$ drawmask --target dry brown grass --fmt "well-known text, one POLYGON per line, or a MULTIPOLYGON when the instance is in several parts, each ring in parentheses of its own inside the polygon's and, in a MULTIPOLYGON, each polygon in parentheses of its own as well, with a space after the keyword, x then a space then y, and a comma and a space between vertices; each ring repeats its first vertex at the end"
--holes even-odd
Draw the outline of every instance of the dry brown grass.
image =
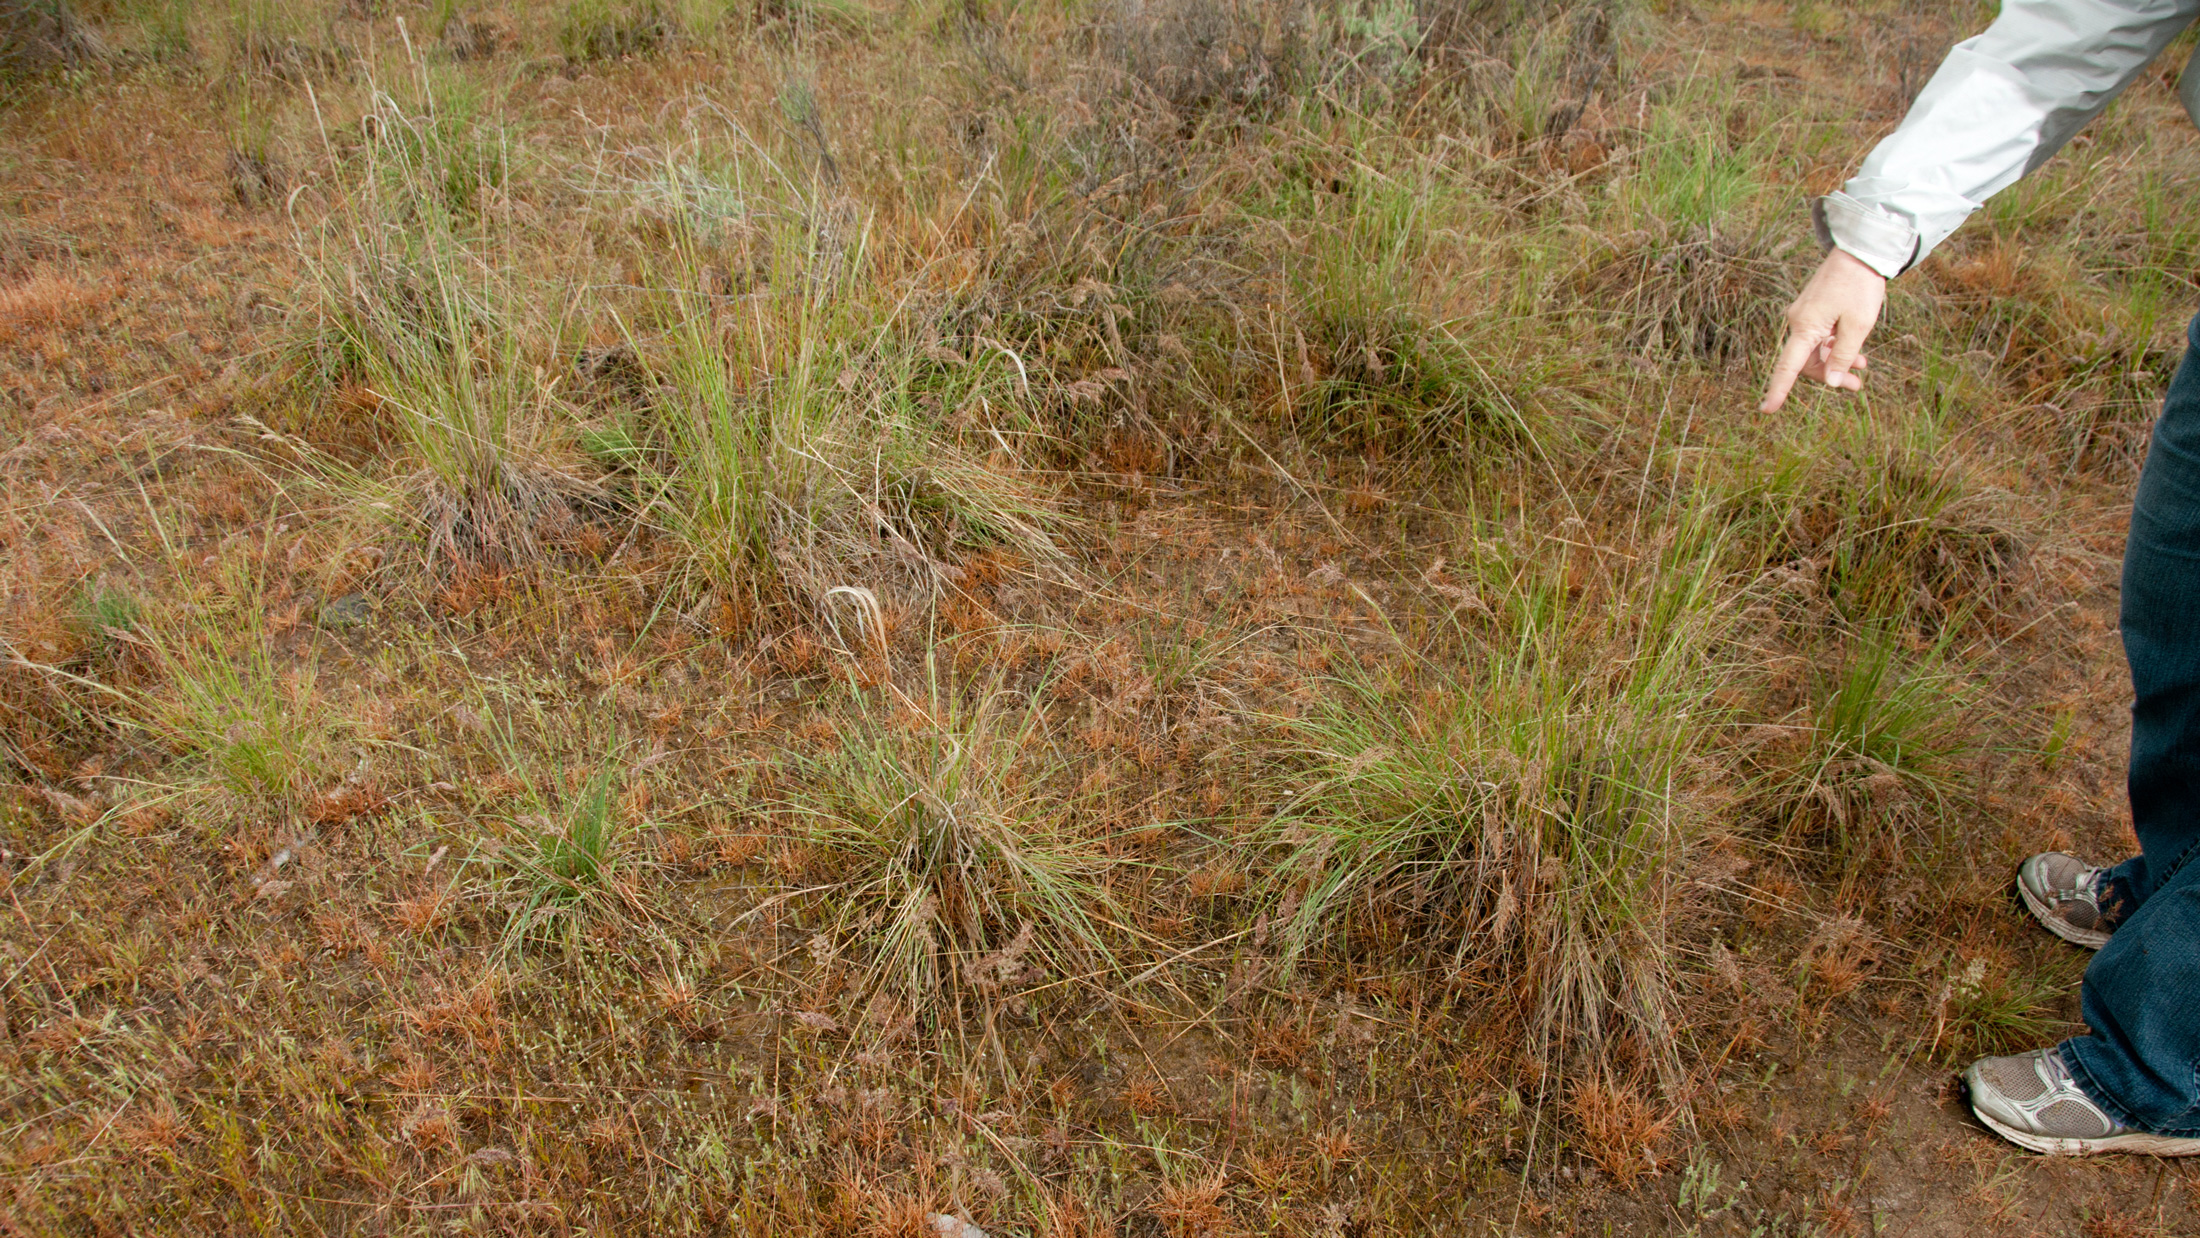
MULTIPOLYGON (((44 270, 0 289, 0 347, 29 347, 58 344, 60 337, 85 326, 97 312, 116 297, 116 290, 44 270)), ((59 354, 48 352, 41 355, 48 361, 59 360, 59 354)))
MULTIPOLYGON (((2070 981, 2001 902, 2003 867, 2031 845, 2113 848, 2118 677, 2103 598, 2137 437, 2199 249, 2162 220, 2187 215, 2166 89, 2142 82, 2094 137, 1897 288, 1866 405, 1808 398, 1776 425, 1746 414, 1775 306, 1806 260, 1791 199, 1878 124, 1891 52, 1803 6, 1696 3, 1639 11, 1173 1, 1126 9, 489 2, 449 12, 243 0, 181 15, 84 5, 114 55, 13 88, 0 115, 0 809, 0 1230, 923 1233, 937 1211, 1007 1234, 1300 1234, 1864 1223, 1861 1181, 1913 1173, 1873 1147, 1966 1135, 1915 1096, 1934 1055, 2048 1032, 2070 981), (1659 1212, 1704 1157, 1732 1169, 1698 1215, 1659 1212), (1646 650, 1673 650, 1674 694, 1642 689, 1646 650), (1771 1067, 1798 1055, 1833 1065, 1805 1083, 1771 1067)), ((2072 1227, 2164 1215, 2120 1177, 2082 1201, 2027 1164, 1992 1177, 1996 1208, 2032 1193, 2072 1227)), ((1958 33, 1904 12, 1887 35, 1924 45, 1958 33)))

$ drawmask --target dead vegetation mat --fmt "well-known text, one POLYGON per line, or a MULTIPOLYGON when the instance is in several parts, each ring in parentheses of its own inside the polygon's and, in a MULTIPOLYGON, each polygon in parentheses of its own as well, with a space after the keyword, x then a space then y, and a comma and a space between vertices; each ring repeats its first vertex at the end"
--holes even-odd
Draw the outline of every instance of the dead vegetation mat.
POLYGON ((1946 1082, 1968 1058, 2068 1035, 2081 960, 2027 928, 2006 876, 2030 850, 2130 848, 2118 779, 2125 690, 2112 627, 2123 504, 2200 261, 2179 169, 2200 155, 2149 77, 2081 144, 1896 288, 1863 401, 1804 396, 1777 422, 1746 411, 1804 253, 1796 188, 1827 189, 1952 26, 1905 8, 1843 26, 1822 6, 1290 6, 1197 0, 1097 8, 572 3, 435 9, 255 2, 227 6, 13 5, 0 147, 0 1229, 10 1233, 525 1232, 924 1234, 946 1213, 998 1234, 2189 1232, 2193 1199, 2181 1169, 2024 1159, 1970 1124, 1946 1082))

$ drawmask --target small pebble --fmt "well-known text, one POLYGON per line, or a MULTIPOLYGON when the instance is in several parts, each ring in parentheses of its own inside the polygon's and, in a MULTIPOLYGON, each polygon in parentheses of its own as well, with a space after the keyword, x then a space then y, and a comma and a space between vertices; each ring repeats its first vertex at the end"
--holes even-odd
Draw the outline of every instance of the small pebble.
POLYGON ((354 627, 367 623, 372 609, 367 598, 360 593, 351 593, 335 599, 322 608, 320 616, 321 625, 328 627, 354 627))

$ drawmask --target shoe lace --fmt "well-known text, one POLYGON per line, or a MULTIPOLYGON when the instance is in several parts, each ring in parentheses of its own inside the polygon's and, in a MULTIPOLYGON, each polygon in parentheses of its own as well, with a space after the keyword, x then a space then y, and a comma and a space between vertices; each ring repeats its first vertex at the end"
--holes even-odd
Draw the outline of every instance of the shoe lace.
POLYGON ((2081 874, 2072 885, 2071 897, 2099 907, 2101 886, 2108 872, 2105 868, 2092 868, 2081 874))
POLYGON ((2076 1090, 2073 1077, 2060 1055, 2059 1049, 2049 1049, 2041 1055, 2041 1063, 2046 1075, 2051 1091, 2076 1090))

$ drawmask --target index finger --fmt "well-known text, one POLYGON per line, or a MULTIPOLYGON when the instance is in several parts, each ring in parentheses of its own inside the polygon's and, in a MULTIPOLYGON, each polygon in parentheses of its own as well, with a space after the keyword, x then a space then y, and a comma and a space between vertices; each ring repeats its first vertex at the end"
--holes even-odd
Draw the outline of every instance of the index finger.
POLYGON ((1793 331, 1784 344, 1759 409, 1763 413, 1777 412, 1784 404, 1785 400, 1813 351, 1823 341, 1817 335, 1793 331))

